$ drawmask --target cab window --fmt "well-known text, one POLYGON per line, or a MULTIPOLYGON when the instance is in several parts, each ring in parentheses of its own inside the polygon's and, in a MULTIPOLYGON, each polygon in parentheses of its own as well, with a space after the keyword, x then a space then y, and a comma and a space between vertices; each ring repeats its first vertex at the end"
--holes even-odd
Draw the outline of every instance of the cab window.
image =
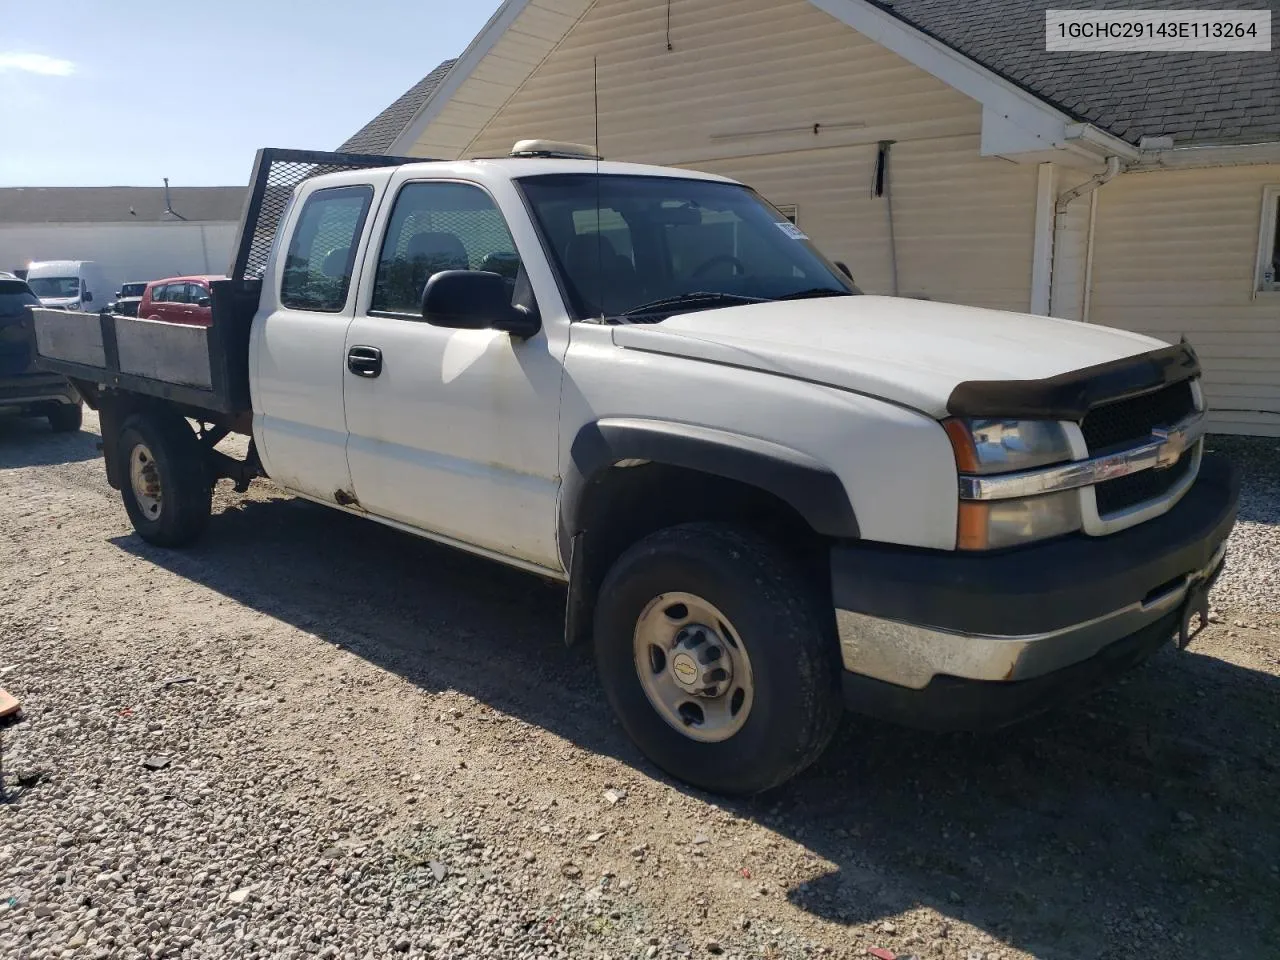
POLYGON ((473 185, 449 182, 419 182, 406 184, 398 195, 382 244, 370 310, 418 317, 425 284, 435 273, 448 270, 478 270, 498 273, 506 279, 513 293, 522 275, 521 264, 505 220, 488 193, 473 185))
POLYGON ((291 237, 285 264, 280 298, 283 305, 292 309, 322 312, 340 312, 346 306, 358 242, 373 196, 373 187, 366 185, 319 190, 309 196, 303 207, 291 237))

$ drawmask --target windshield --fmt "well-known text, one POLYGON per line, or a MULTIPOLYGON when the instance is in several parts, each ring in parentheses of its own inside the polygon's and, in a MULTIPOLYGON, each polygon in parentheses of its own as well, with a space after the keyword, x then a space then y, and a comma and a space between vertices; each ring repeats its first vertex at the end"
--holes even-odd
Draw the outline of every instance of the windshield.
POLYGON ((38 305, 39 301, 28 289, 26 284, 21 281, 9 280, 0 280, 0 317, 7 318, 23 316, 25 307, 29 305, 38 305))
POLYGON ((129 283, 123 284, 119 296, 122 297, 141 297, 145 291, 146 285, 145 281, 140 283, 129 283))
POLYGON ((78 277, 45 277, 31 279, 27 281, 33 293, 41 299, 66 298, 77 298, 80 293, 80 285, 78 277))
POLYGON ((518 181, 547 244, 573 311, 579 319, 599 317, 654 322, 681 311, 759 301, 812 296, 842 296, 858 292, 849 279, 819 253, 800 229, 748 188, 735 184, 691 179, 584 173, 527 177, 518 181))

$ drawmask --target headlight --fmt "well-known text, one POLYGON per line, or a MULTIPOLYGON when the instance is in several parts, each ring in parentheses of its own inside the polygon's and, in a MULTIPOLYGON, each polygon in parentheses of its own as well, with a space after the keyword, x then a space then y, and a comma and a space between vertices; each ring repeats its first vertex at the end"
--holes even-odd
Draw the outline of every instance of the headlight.
MULTIPOLYGON (((1073 455, 1063 426, 1055 421, 1031 421, 980 419, 970 420, 952 419, 943 424, 952 445, 959 474, 984 475, 1018 472, 1070 461, 1073 455)), ((1020 545, 1073 532, 1082 526, 1078 491, 1070 491, 1017 499, 965 500, 960 501, 957 534, 957 548, 965 550, 989 550, 1020 545)))
POLYGON ((960 473, 983 474, 1013 472, 1072 460, 1069 442, 1061 425, 1056 421, 1030 421, 979 419, 970 420, 955 419, 945 421, 944 426, 952 443, 960 473))

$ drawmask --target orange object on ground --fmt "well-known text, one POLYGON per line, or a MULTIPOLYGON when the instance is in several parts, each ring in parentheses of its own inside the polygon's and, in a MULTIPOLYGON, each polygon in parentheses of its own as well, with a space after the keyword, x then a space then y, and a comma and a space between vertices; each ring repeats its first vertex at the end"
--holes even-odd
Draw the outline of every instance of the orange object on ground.
POLYGON ((0 687, 0 719, 9 716, 18 712, 21 706, 20 702, 5 690, 0 687))

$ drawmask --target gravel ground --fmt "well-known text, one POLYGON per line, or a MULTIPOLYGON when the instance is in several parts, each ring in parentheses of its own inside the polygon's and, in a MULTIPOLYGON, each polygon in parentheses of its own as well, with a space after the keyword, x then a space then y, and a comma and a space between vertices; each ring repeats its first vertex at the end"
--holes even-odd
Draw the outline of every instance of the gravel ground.
POLYGON ((829 755, 790 786, 754 802, 725 804, 664 779, 629 746, 599 695, 587 653, 559 643, 560 593, 536 580, 283 495, 264 483, 243 499, 220 487, 209 536, 186 553, 159 552, 134 537, 94 449, 96 417, 80 435, 56 437, 38 423, 0 422, 0 684, 25 701, 25 720, 0 733, 0 957, 353 957, 493 958, 864 957, 870 947, 939 960, 1266 958, 1280 956, 1280 614, 1275 587, 1280 549, 1280 442, 1214 439, 1245 466, 1247 488, 1229 567, 1215 596, 1217 622, 1185 653, 1163 652, 1112 690, 1000 736, 928 736, 849 718, 829 755))
POLYGON ((1245 479, 1240 505, 1239 519, 1230 546, 1230 553, 1220 581, 1218 596, 1228 597, 1237 610, 1270 615, 1280 614, 1280 438, 1267 439, 1215 436, 1210 438, 1208 449, 1231 457, 1239 466, 1245 479))

